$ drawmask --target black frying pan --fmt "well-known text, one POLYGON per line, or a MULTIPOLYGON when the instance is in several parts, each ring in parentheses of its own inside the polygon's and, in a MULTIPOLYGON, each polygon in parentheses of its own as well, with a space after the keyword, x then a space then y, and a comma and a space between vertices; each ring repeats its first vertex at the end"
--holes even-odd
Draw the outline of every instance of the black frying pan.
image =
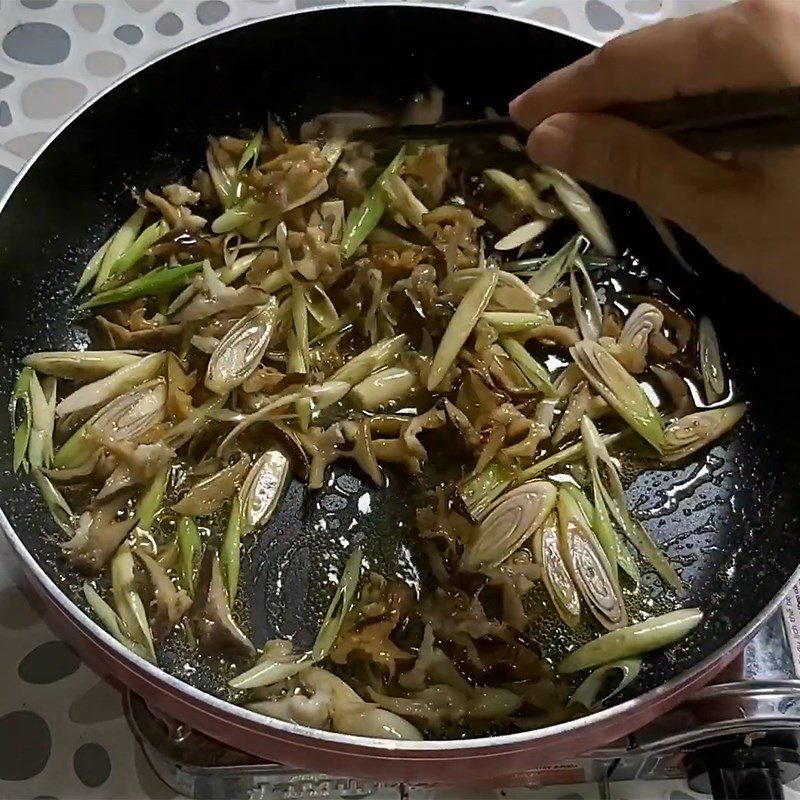
MULTIPOLYGON (((130 212, 129 187, 159 186, 192 172, 202 161, 205 136, 261 125, 270 111, 293 125, 317 113, 339 108, 396 108, 412 94, 433 84, 443 89, 451 115, 479 114, 486 105, 503 111, 509 99, 540 76, 588 52, 589 45, 554 32, 502 18, 421 7, 360 7, 322 11, 250 25, 189 47, 122 83, 63 130, 24 176, 0 214, 0 395, 8 397, 22 355, 35 350, 72 348, 87 339, 72 323, 74 284, 89 255, 130 212)), ((683 645, 651 659, 638 687, 643 694, 702 662, 704 670, 720 664, 787 584, 800 561, 800 462, 798 458, 800 377, 795 365, 800 346, 800 322, 737 277, 723 271, 696 248, 687 251, 695 277, 678 268, 641 214, 613 198, 603 199, 617 244, 633 253, 649 271, 680 287, 692 306, 714 318, 733 379, 750 411, 731 438, 697 465, 640 475, 630 490, 631 508, 645 516, 651 533, 668 550, 687 587, 686 604, 703 607, 707 619, 683 645)), ((315 514, 332 513, 347 522, 363 489, 353 484, 348 506, 331 508, 292 487, 285 508, 248 554, 244 578, 256 642, 274 634, 308 636, 316 612, 328 601, 308 588, 320 584, 320 535, 308 521, 315 514), (278 571, 286 578, 276 592, 278 571)), ((10 473, 10 430, 0 425, 0 501, 10 524, 52 578, 73 598, 75 585, 59 557, 52 523, 32 484, 10 473)), ((362 529, 371 557, 391 563, 402 551, 403 540, 385 535, 408 510, 409 498, 391 488, 362 529)))

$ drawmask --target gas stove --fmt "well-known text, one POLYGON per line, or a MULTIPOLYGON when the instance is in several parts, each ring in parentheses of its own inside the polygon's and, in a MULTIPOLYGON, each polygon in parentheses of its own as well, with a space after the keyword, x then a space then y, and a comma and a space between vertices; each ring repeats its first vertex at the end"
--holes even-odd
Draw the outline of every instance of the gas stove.
MULTIPOLYGON (((614 797, 614 783, 633 780, 652 782, 683 778, 692 792, 720 797, 783 797, 784 787, 800 777, 800 590, 796 586, 780 611, 765 624, 738 659, 711 684, 695 693, 687 702, 633 734, 579 758, 538 769, 528 787, 595 785, 586 797, 614 797)), ((362 798, 410 800, 432 796, 425 787, 319 775, 267 762, 229 748, 151 710, 139 696, 129 694, 126 705, 128 720, 153 768, 168 785, 187 798, 283 800, 309 798, 362 798)))

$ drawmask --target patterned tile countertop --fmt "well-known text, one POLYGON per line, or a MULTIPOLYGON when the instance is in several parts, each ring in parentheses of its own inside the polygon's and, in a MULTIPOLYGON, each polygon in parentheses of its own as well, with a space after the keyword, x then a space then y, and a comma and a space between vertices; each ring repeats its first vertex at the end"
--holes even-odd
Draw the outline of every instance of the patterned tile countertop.
MULTIPOLYGON (((245 20, 327 3, 332 0, 86 0, 0 0, 0 195, 26 161, 73 110, 122 74, 163 52, 213 30, 245 20)), ((0 798, 170 798, 175 793, 157 778, 136 745, 123 715, 120 693, 89 670, 67 646, 58 641, 14 584, 12 568, 0 552, 0 686, 0 798)), ((717 5, 725 0, 449 0, 456 3, 538 20, 576 32, 597 41, 670 15, 681 15, 717 5)), ((673 800, 692 800, 679 783, 633 783, 613 785, 615 797, 661 797, 673 800)), ((515 790, 505 796, 575 800, 595 796, 595 786, 572 786, 539 791, 515 790)), ((436 798, 455 795, 436 791, 436 798)))

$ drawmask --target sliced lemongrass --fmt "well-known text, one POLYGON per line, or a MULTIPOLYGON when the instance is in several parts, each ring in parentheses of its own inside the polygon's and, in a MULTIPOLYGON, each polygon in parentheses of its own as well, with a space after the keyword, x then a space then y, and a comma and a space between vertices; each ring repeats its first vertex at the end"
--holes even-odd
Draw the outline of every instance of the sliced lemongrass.
MULTIPOLYGON (((231 265, 223 267, 215 275, 223 285, 229 285, 246 273, 257 256, 255 252, 235 260, 231 265)), ((166 312, 167 316, 171 316, 177 313, 193 299, 201 289, 203 282, 200 276, 196 276, 170 303, 166 312)), ((263 286, 259 286, 266 292, 272 291, 263 286)))
POLYGON ((156 377, 163 369, 166 357, 166 352, 157 352, 149 355, 133 363, 123 367, 101 379, 81 387, 63 399, 56 407, 56 415, 62 416, 106 403, 139 385, 156 377))
POLYGON ((251 668, 232 679, 229 684, 233 689, 242 690, 271 686, 296 675, 313 665, 312 661, 306 654, 296 656, 295 660, 287 661, 261 660, 251 668))
POLYGON ((146 534, 150 531, 159 512, 162 508, 164 495, 168 485, 172 466, 168 464, 155 475, 137 501, 135 512, 137 522, 135 530, 146 534))
POLYGON ((327 179, 323 178, 309 190, 306 194, 302 195, 298 198, 289 201, 282 209, 282 213, 286 213, 312 202, 325 194, 329 187, 327 179))
POLYGON ((304 288, 305 303, 308 312, 324 331, 330 331, 334 330, 339 326, 340 318, 335 306, 322 286, 313 284, 304 288))
POLYGON ((342 253, 345 258, 350 258, 378 224, 386 208, 384 189, 389 176, 400 172, 405 160, 405 148, 403 146, 370 189, 361 205, 351 210, 347 217, 344 228, 341 245, 342 253))
POLYGON ((549 374, 544 366, 539 363, 527 350, 524 345, 512 337, 508 336, 500 336, 499 343, 533 386, 547 396, 552 397, 556 396, 556 391, 550 379, 549 374))
POLYGON ((488 304, 497 285, 499 269, 485 269, 465 294, 455 312, 450 320, 436 351, 428 374, 427 387, 429 391, 435 390, 443 380, 488 304))
POLYGON ((570 495, 577 505, 582 513, 587 525, 591 526, 593 517, 593 505, 580 487, 566 478, 559 476, 556 480, 559 486, 559 491, 563 491, 570 495))
POLYGON ((650 336, 653 332, 661 331, 664 320, 663 313, 656 307, 648 303, 641 303, 631 312, 618 338, 619 345, 631 347, 643 356, 647 355, 650 336))
MULTIPOLYGON (((288 350, 287 367, 291 373, 302 374, 307 373, 307 362, 303 355, 294 331, 290 331, 287 336, 287 346, 288 350)), ((310 398, 302 392, 298 392, 294 402, 295 410, 301 430, 305 431, 309 429, 313 411, 313 407, 310 398)))
POLYGON ((406 400, 418 385, 419 379, 417 373, 404 367, 386 367, 374 373, 352 388, 350 395, 356 406, 364 411, 373 411, 406 400))
MULTIPOLYGON (((278 409, 294 404, 299 398, 307 396, 305 392, 297 391, 277 396, 257 411, 243 417, 217 447, 217 455, 225 454, 229 446, 242 432, 254 424, 262 420, 269 419, 275 415, 278 409)), ((349 392, 349 384, 344 384, 347 389, 349 392)), ((342 384, 336 382, 337 387, 342 384)))
POLYGON ((137 237, 140 231, 147 213, 147 209, 139 208, 131 216, 120 228, 109 241, 101 262, 96 272, 93 292, 96 293, 109 277, 112 269, 118 260, 133 243, 137 237))
MULTIPOLYGON (((521 277, 531 277, 536 274, 539 269, 554 258, 555 254, 524 258, 503 262, 503 268, 521 277)), ((597 270, 607 270, 616 267, 619 263, 618 259, 600 255, 595 252, 585 252, 590 243, 579 233, 575 238, 582 239, 581 256, 584 264, 589 272, 597 270)))
MULTIPOLYGON (((47 376, 42 379, 41 384, 47 405, 47 415, 44 429, 40 428, 43 432, 46 444, 45 450, 46 456, 46 465, 50 467, 54 457, 55 410, 57 402, 58 386, 58 382, 56 378, 51 376, 47 376)), ((34 423, 37 421, 34 415, 34 423)))
POLYGON ((243 256, 237 258, 219 270, 218 275, 219 279, 223 284, 228 285, 232 283, 247 272, 250 267, 259 255, 259 252, 251 252, 243 256))
POLYGON ((583 241, 581 235, 576 235, 552 256, 545 261, 530 277, 527 284, 529 288, 539 296, 543 296, 549 293, 560 281, 566 272, 570 271, 574 267, 576 259, 583 245, 583 241))
POLYGON ((341 381, 328 380, 319 385, 308 387, 303 390, 303 394, 311 399, 313 405, 316 410, 323 410, 333 405, 341 400, 350 390, 350 386, 347 382, 341 381))
POLYGON ((745 403, 738 403, 731 406, 702 410, 686 416, 670 424, 665 431, 665 443, 662 459, 667 462, 679 461, 712 444, 734 427, 745 414, 746 408, 745 403))
POLYGON ((212 418, 214 413, 224 406, 227 400, 227 396, 215 395, 200 406, 193 408, 185 419, 168 430, 163 441, 176 449, 184 444, 212 418))
POLYGON ((609 630, 625 626, 627 622, 627 615, 618 582, 613 580, 610 565, 578 501, 563 486, 558 493, 559 542, 561 552, 574 584, 598 621, 609 630))
POLYGON ((536 239, 540 236, 548 229, 551 224, 549 220, 539 219, 522 225, 500 239, 495 245, 495 249, 499 251, 507 251, 516 249, 536 239))
POLYGON ((102 351, 98 350, 89 350, 85 351, 59 351, 34 353, 25 357, 22 362, 41 373, 67 379, 84 381, 100 378, 141 361, 145 354, 123 350, 102 351))
POLYGON ((383 339, 355 356, 332 374, 330 381, 344 381, 352 386, 359 383, 371 374, 381 368, 386 366, 406 348, 408 337, 405 333, 392 337, 383 339))
POLYGON ((228 596, 228 604, 232 607, 237 593, 241 562, 241 546, 242 518, 239 497, 234 497, 232 502, 227 525, 220 548, 220 565, 228 596))
POLYGON ((510 486, 514 473, 510 467, 493 460, 478 474, 470 477, 462 482, 459 486, 459 494, 464 504, 474 519, 479 521, 483 519, 486 513, 496 499, 510 486))
POLYGON ((30 393, 31 378, 35 373, 31 367, 27 366, 20 371, 15 382, 10 405, 11 426, 13 435, 13 455, 12 464, 15 472, 22 468, 27 471, 28 467, 27 454, 31 434, 32 422, 32 413, 30 393))
POLYGON ((231 327, 229 331, 224 335, 210 357, 204 381, 206 388, 220 395, 228 393, 241 384, 255 371, 261 362, 273 332, 278 317, 278 301, 271 296, 266 304, 255 307, 231 327))
MULTIPOLYGON (((293 283, 291 290, 291 308, 293 327, 291 335, 287 338, 288 358, 287 366, 292 373, 307 373, 309 369, 309 344, 308 313, 303 288, 299 283, 293 283)), ((301 397, 295 402, 295 406, 301 430, 306 431, 310 427, 312 412, 312 405, 309 398, 301 397)))
POLYGON ((706 397, 709 403, 715 403, 724 397, 726 382, 723 369, 718 339, 713 324, 709 318, 704 317, 699 321, 698 332, 698 348, 702 375, 706 397))
POLYGON ((573 308, 580 332, 583 339, 589 339, 595 341, 599 338, 603 321, 603 314, 591 279, 580 258, 576 256, 575 263, 582 280, 583 286, 579 286, 579 281, 574 270, 570 272, 570 283, 573 308))
POLYGON ((309 348, 308 317, 308 310, 306 305, 305 294, 301 285, 296 283, 292 286, 291 307, 293 324, 301 359, 303 366, 302 372, 308 372, 309 348))
POLYGON ((150 661, 156 661, 152 635, 144 604, 137 590, 134 569, 133 555, 127 542, 123 542, 111 560, 110 569, 112 593, 117 614, 122 622, 126 635, 144 647, 150 661))
MULTIPOLYGON (((620 479, 618 470, 608 451, 609 439, 600 435, 595 425, 588 417, 584 417, 581 422, 582 443, 592 477, 593 485, 599 489, 604 503, 626 537, 655 569, 666 583, 678 591, 682 586, 682 582, 668 559, 651 538, 645 528, 629 514, 624 489, 620 479), (600 465, 604 468, 601 475, 600 465)), ((621 548, 622 560, 620 564, 635 581, 634 572, 638 575, 638 570, 626 550, 621 548)))
POLYGON ((626 498, 617 467, 610 455, 605 438, 601 436, 595 424, 588 416, 584 416, 581 421, 581 431, 583 446, 593 481, 603 488, 613 501, 615 506, 626 510, 626 498), (601 463, 605 467, 602 479, 600 469, 601 463))
POLYGON ((184 516, 179 519, 177 530, 177 538, 179 550, 178 573, 179 584, 192 596, 194 595, 197 574, 202 546, 202 542, 198 528, 193 518, 184 516))
MULTIPOLYGON (((580 458, 583 453, 583 446, 582 442, 577 442, 532 465, 519 473, 516 479, 518 481, 530 480, 548 470, 580 458)), ((604 435, 602 439, 606 446, 611 446, 617 443, 627 435, 628 431, 620 431, 613 434, 604 435)))
POLYGON ((252 166, 256 166, 258 162, 263 135, 263 129, 259 129, 251 138, 247 143, 240 158, 237 168, 239 173, 252 162, 252 166))
POLYGON ((330 337, 350 327, 353 323, 356 316, 352 311, 347 311, 339 315, 336 325, 329 328, 323 328, 317 331, 314 335, 310 337, 309 344, 311 348, 323 342, 330 337))
MULTIPOLYGON (((53 456, 53 432, 55 420, 54 409, 50 402, 50 398, 55 399, 54 394, 46 394, 35 371, 30 375, 29 390, 31 414, 30 418, 31 424, 27 454, 29 463, 32 469, 46 468, 50 466, 53 456)), ((52 382, 53 378, 47 379, 52 382)))
POLYGON ((628 576, 635 587, 639 586, 641 576, 639 568, 635 559, 625 542, 618 536, 619 546, 617 563, 624 573, 628 576))
POLYGON ((626 524, 622 528, 626 536, 647 561, 653 566, 664 581, 677 592, 683 589, 683 582, 668 558, 658 546, 642 523, 628 514, 624 518, 626 524))
POLYGON ((599 710, 607 701, 621 692, 637 678, 640 672, 642 663, 640 658, 629 658, 607 664, 594 670, 576 689, 567 703, 568 707, 578 705, 582 706, 589 711, 599 710), (619 673, 616 685, 602 693, 612 673, 619 673))
POLYGON ((278 507, 289 476, 290 460, 280 448, 273 448, 266 451, 253 465, 244 480, 239 495, 241 505, 242 535, 245 535, 257 527, 266 524, 278 507))
POLYGON ((596 342, 583 340, 570 349, 571 355, 593 387, 620 416, 641 436, 646 440, 659 452, 663 452, 665 445, 663 420, 640 385, 606 349, 596 342))
POLYGON ((159 267, 123 285, 97 293, 79 306, 79 312, 85 310, 108 304, 125 302, 132 299, 149 296, 158 296, 169 294, 185 285, 189 277, 202 269, 203 262, 196 262, 173 267, 159 267))
POLYGON ((545 166, 542 170, 549 180, 559 200, 587 237, 602 254, 612 257, 616 255, 616 248, 612 239, 606 222, 600 210, 585 190, 569 176, 562 172, 545 166))
POLYGON ((567 674, 664 648, 681 640, 703 620, 703 612, 695 608, 676 610, 645 621, 610 632, 580 647, 566 656, 558 666, 557 671, 562 674, 567 674))
POLYGON ((227 209, 236 202, 239 191, 240 183, 237 176, 237 171, 229 155, 219 145, 215 139, 209 137, 209 145, 206 150, 206 157, 208 173, 221 205, 227 209))
POLYGON ((140 656, 149 660, 149 654, 144 648, 124 633, 122 621, 114 610, 96 591, 89 582, 84 582, 82 589, 88 605, 106 630, 116 639, 128 649, 140 656))
POLYGON ((542 566, 542 578, 546 589, 560 618, 568 627, 576 627, 580 621, 580 596, 562 556, 559 543, 559 531, 556 516, 552 514, 545 523, 534 535, 533 544, 534 559, 542 566))
MULTIPOLYGON (((510 310, 521 312, 540 312, 538 296, 522 281, 515 275, 498 268, 497 288, 508 288, 518 294, 520 307, 510 310)), ((487 270, 485 266, 480 267, 460 269, 445 279, 443 283, 444 290, 462 298, 470 288, 474 285, 475 281, 485 276, 487 270)), ((495 260, 490 260, 493 269, 496 265, 495 260)))
POLYGON ((592 472, 592 480, 594 499, 594 528, 614 571, 616 566, 620 567, 638 587, 640 573, 635 560, 617 531, 611 518, 608 505, 606 501, 604 488, 597 473, 592 472))
POLYGON ((261 201, 255 196, 245 198, 235 205, 229 207, 213 221, 211 228, 213 233, 218 234, 227 233, 242 228, 251 223, 260 223, 268 220, 273 211, 272 206, 261 201))
POLYGON ((614 581, 618 581, 618 569, 620 557, 620 552, 622 545, 614 528, 602 495, 602 489, 596 475, 592 472, 592 483, 594 502, 590 519, 594 531, 602 547, 608 561, 611 576, 614 581))
POLYGON ((311 657, 313 661, 320 661, 326 657, 334 645, 341 629, 345 617, 352 605, 358 585, 362 568, 363 552, 361 547, 356 547, 348 559, 340 577, 338 586, 329 606, 311 651, 311 657))
POLYGON ((509 334, 527 331, 553 322, 552 315, 547 312, 516 312, 494 311, 484 311, 481 318, 491 325, 499 334, 509 334))
POLYGON ((61 530, 71 538, 75 535, 76 516, 63 496, 48 477, 38 469, 32 469, 32 476, 47 507, 52 517, 61 530))
POLYGON ((75 289, 75 295, 80 294, 87 285, 96 277, 106 253, 114 237, 110 238, 96 251, 87 264, 79 279, 75 289))
POLYGON ((136 266, 145 255, 148 249, 166 234, 169 230, 169 226, 165 219, 161 219, 151 225, 140 233, 135 240, 111 267, 109 278, 116 277, 117 279, 136 266))
POLYGON ((388 176, 384 185, 384 193, 388 202, 388 208, 397 215, 417 229, 423 230, 422 217, 430 211, 415 195, 406 182, 399 175, 393 174, 388 176))
POLYGON ((146 383, 116 398, 100 409, 69 438, 55 454, 53 464, 55 468, 75 467, 81 463, 95 451, 98 446, 87 435, 88 430, 95 430, 112 439, 128 439, 136 437, 164 420, 167 394, 166 383, 162 378, 146 383))
POLYGON ((556 207, 540 199, 537 193, 528 181, 515 178, 511 175, 498 169, 486 169, 483 173, 484 178, 501 191, 516 205, 523 209, 533 211, 539 215, 548 219, 557 219, 561 214, 556 207))
POLYGON ((497 566, 508 558, 543 525, 554 509, 558 493, 554 485, 547 481, 534 481, 522 485, 503 494, 493 505, 481 523, 475 538, 465 547, 461 562, 462 570, 471 571, 497 566))

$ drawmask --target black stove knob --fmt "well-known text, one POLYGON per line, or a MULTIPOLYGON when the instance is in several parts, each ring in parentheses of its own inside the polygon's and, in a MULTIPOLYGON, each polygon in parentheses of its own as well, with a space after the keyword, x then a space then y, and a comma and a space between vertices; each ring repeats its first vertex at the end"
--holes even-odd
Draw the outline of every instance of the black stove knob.
POLYGON ((711 795, 716 800, 784 800, 784 786, 800 776, 800 755, 795 737, 791 734, 771 733, 763 736, 732 737, 698 749, 687 755, 686 764, 690 788, 694 791, 711 795))

